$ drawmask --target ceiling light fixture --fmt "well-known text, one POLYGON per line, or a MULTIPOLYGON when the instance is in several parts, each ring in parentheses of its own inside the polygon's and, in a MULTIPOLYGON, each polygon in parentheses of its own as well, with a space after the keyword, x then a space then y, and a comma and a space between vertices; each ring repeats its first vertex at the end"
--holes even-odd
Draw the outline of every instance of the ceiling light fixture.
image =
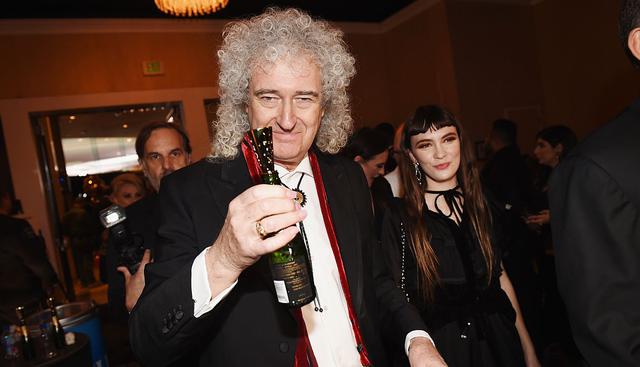
POLYGON ((227 5, 228 0, 155 0, 155 4, 162 12, 176 16, 184 16, 188 17, 195 16, 199 16, 213 13, 222 9, 227 5))

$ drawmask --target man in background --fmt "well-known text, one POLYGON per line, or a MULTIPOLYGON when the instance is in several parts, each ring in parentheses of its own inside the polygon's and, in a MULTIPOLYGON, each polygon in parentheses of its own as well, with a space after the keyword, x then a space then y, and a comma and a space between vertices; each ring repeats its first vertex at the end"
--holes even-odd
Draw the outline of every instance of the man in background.
POLYGON ((484 186, 489 191, 492 198, 500 208, 500 225, 503 230, 505 248, 502 248, 504 265, 511 279, 519 301, 525 323, 538 352, 542 350, 541 306, 541 292, 538 278, 533 269, 535 253, 534 238, 522 219, 531 198, 532 190, 532 179, 524 158, 517 144, 517 123, 507 119, 501 118, 494 121, 486 143, 490 155, 481 172, 481 179, 484 186))
POLYGON ((57 282, 57 278, 48 260, 44 244, 40 237, 35 234, 31 226, 26 220, 12 217, 12 200, 8 190, 0 187, 0 280, 0 320, 0 326, 18 323, 15 311, 16 306, 23 306, 30 313, 38 310, 41 302, 50 291, 53 285, 57 282))
POLYGON ((173 172, 190 164, 192 150, 189 139, 185 132, 175 124, 163 122, 152 122, 141 129, 137 136, 135 145, 140 165, 146 178, 153 189, 151 193, 127 207, 126 212, 129 227, 136 241, 141 241, 146 249, 138 271, 132 275, 126 267, 118 266, 118 251, 111 243, 108 248, 109 290, 108 294, 110 307, 115 314, 126 319, 128 312, 132 309, 143 290, 144 284, 144 268, 151 260, 152 252, 156 239, 157 223, 155 215, 158 207, 158 192, 163 178, 173 172))
MULTIPOLYGON (((586 362, 592 366, 610 366, 623 367, 640 366, 640 131, 640 99, 636 99, 625 111, 583 141, 555 169, 551 180, 549 196, 559 289, 566 305, 575 341, 586 362)), ((640 0, 627 0, 622 2, 619 22, 620 39, 629 58, 637 68, 640 64, 640 0)))

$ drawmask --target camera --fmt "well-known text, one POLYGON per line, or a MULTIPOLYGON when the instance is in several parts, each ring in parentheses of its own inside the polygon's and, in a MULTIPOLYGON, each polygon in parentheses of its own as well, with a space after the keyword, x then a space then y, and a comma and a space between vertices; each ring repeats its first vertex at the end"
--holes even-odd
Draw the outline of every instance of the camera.
POLYGON ((126 266, 131 274, 134 274, 137 270, 144 254, 143 237, 132 234, 128 225, 125 209, 117 205, 112 205, 100 211, 99 218, 103 226, 109 230, 109 236, 111 245, 115 246, 116 251, 118 254, 118 264, 126 266))

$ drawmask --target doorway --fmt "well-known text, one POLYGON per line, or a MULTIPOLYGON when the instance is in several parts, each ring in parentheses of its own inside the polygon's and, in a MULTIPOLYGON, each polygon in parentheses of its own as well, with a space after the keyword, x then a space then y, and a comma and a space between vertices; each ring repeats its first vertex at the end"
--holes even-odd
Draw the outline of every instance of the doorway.
POLYGON ((65 284, 69 299, 91 299, 98 303, 106 303, 106 285, 99 271, 100 258, 104 255, 103 231, 96 214, 109 204, 109 184, 114 177, 125 172, 141 175, 135 148, 135 141, 138 131, 147 123, 161 121, 182 124, 183 118, 181 102, 163 102, 157 103, 74 109, 29 113, 36 141, 36 145, 46 197, 49 222, 55 246, 58 250, 65 284), (85 241, 77 240, 82 235, 85 241))

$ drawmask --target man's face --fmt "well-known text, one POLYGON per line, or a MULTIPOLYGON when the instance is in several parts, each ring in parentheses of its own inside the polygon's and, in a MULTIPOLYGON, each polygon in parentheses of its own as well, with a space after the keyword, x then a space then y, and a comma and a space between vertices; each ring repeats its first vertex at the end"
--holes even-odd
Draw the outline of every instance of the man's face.
POLYGON ((184 151, 183 143, 181 135, 173 129, 167 128, 159 128, 152 132, 144 147, 144 157, 139 161, 146 176, 155 190, 159 191, 161 179, 165 176, 189 164, 190 162, 190 155, 184 151))
POLYGON ((324 112, 321 101, 321 81, 320 68, 305 57, 293 60, 279 60, 275 64, 265 67, 256 67, 252 73, 249 85, 249 101, 247 107, 248 118, 252 129, 270 126, 273 130, 274 154, 275 161, 292 171, 304 157, 314 141, 317 132, 324 112))

